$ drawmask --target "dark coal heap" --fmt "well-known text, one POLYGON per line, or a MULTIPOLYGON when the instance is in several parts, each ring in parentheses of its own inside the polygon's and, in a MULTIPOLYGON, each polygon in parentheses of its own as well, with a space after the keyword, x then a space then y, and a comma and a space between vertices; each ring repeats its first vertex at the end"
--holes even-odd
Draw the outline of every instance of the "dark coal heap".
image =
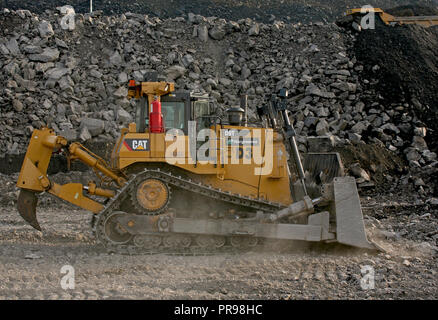
POLYGON ((411 5, 403 5, 405 6, 401 6, 384 10, 388 13, 395 16, 421 16, 438 15, 438 8, 434 8, 429 6, 411 5))
POLYGON ((415 25, 398 26, 390 27, 378 24, 376 30, 367 30, 358 34, 354 49, 357 59, 363 63, 366 73, 370 79, 374 79, 373 85, 386 101, 393 103, 409 102, 415 107, 413 111, 432 131, 428 141, 435 150, 437 149, 438 125, 436 120, 438 116, 438 26, 427 28, 415 25))

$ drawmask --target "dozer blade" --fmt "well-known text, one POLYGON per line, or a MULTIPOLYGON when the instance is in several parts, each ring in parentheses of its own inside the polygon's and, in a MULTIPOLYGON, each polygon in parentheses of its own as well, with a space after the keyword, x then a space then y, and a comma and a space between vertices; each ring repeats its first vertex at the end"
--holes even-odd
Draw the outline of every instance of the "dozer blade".
POLYGON ((21 217, 33 227, 37 230, 41 231, 41 228, 37 220, 36 213, 36 208, 38 200, 34 192, 25 189, 21 189, 18 198, 17 204, 17 208, 21 217))
POLYGON ((347 177, 338 177, 333 179, 334 203, 334 208, 336 216, 336 237, 338 242, 344 244, 361 248, 372 249, 380 249, 374 244, 368 241, 365 229, 358 191, 357 190, 355 178, 346 176, 347 177))

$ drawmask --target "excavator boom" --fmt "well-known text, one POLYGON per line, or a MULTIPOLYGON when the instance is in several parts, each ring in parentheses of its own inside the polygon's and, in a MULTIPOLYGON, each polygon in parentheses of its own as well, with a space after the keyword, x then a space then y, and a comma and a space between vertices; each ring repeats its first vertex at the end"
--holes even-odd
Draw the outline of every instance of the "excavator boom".
POLYGON ((338 23, 342 25, 347 23, 351 25, 355 30, 361 31, 361 19, 366 15, 370 13, 376 14, 385 25, 396 25, 413 24, 420 25, 424 27, 429 27, 433 26, 438 25, 438 16, 394 16, 385 12, 385 11, 380 8, 356 8, 352 9, 348 9, 345 13, 345 17, 339 20, 338 23))

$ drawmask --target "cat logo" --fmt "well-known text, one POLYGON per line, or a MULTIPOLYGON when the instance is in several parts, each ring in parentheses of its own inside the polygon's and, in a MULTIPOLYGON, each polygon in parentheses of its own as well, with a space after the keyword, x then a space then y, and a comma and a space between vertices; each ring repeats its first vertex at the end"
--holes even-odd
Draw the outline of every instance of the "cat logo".
POLYGON ((130 151, 149 151, 150 149, 149 143, 149 139, 125 139, 123 143, 126 148, 130 151))

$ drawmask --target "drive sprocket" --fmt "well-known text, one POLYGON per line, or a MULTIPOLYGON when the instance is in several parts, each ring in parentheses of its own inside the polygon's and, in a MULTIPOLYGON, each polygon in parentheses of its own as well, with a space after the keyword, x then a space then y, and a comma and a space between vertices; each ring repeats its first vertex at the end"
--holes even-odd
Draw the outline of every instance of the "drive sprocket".
POLYGON ((163 181, 159 179, 155 178, 146 178, 138 183, 134 189, 130 196, 132 205, 134 206, 138 214, 152 215, 156 215, 161 213, 166 210, 168 205, 170 201, 171 193, 169 186, 163 181))

